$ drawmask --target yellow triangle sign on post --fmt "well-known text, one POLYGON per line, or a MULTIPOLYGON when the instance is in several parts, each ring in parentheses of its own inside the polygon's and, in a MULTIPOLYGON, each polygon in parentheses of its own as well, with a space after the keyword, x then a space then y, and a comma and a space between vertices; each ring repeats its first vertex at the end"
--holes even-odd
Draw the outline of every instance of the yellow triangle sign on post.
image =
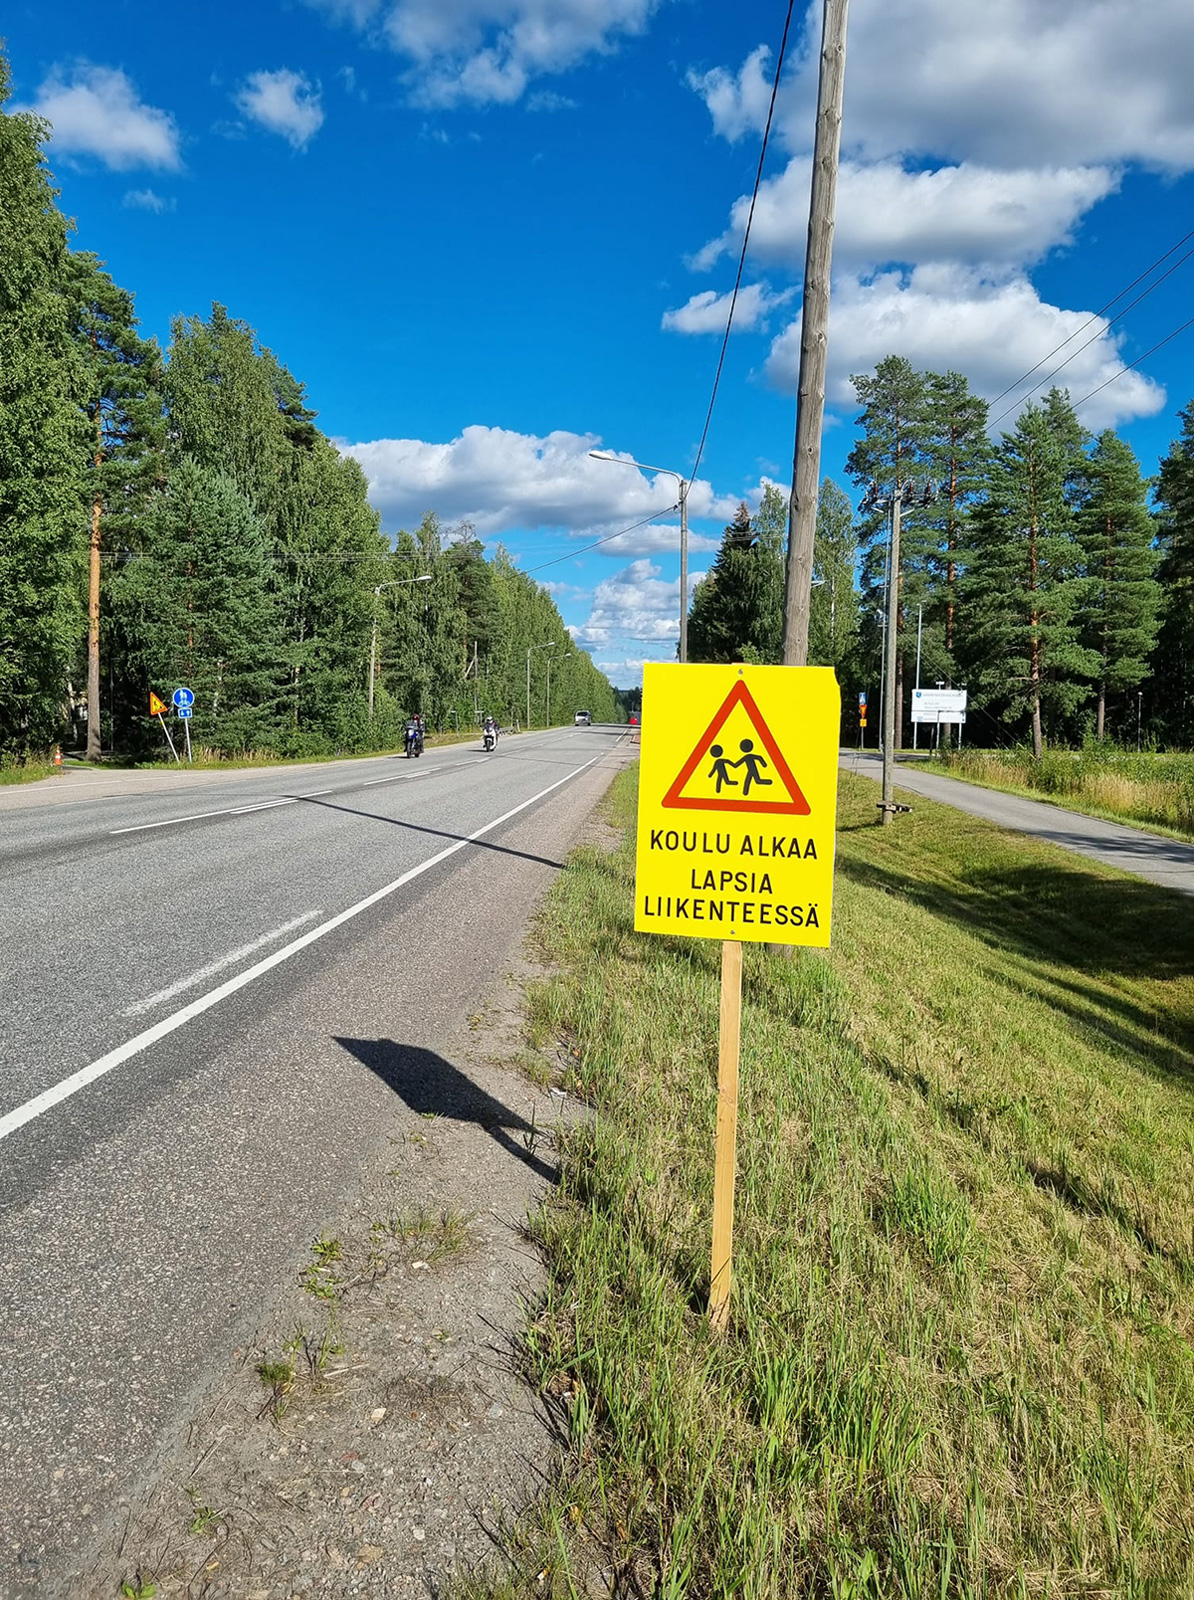
POLYGON ((738 680, 724 700, 660 803, 667 808, 808 816, 811 808, 745 682, 738 680))
POLYGON ((149 691, 149 716, 161 716, 167 709, 165 704, 153 691, 149 691))

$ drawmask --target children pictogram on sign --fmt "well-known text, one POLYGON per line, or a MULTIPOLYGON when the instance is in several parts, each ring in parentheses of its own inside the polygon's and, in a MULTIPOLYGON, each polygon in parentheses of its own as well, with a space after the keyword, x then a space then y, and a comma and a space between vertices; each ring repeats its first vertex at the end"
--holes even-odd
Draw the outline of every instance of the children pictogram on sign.
POLYGON ((811 809, 744 681, 738 681, 732 689, 660 803, 666 808, 808 815, 811 809), (739 751, 735 757, 727 753, 727 747, 739 751))

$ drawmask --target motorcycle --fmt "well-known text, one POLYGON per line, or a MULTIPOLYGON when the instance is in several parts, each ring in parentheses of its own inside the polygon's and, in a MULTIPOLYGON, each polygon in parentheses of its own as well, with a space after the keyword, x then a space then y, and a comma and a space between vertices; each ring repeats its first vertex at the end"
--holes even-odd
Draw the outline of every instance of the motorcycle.
POLYGON ((408 726, 405 731, 404 745, 406 758, 417 757, 423 753, 423 738, 421 730, 416 726, 408 726))
POLYGON ((496 748, 497 738, 497 732, 496 727, 490 726, 483 729, 483 752, 490 753, 496 748))

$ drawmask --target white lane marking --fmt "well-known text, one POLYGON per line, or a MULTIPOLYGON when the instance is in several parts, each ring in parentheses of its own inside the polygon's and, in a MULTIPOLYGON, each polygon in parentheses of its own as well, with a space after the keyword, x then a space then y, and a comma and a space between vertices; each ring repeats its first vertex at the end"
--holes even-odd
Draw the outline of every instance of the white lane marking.
POLYGON ((126 827, 110 831, 110 836, 118 835, 176 825, 196 820, 201 820, 206 818, 233 814, 234 808, 223 809, 145 824, 126 827))
POLYGON ((294 918, 276 929, 214 961, 190 975, 153 994, 138 1001, 120 1013, 124 1018, 142 1014, 186 991, 296 929, 314 920, 322 914, 318 909, 294 918))
MULTIPOLYGON (((414 779, 441 773, 445 770, 437 767, 431 767, 413 772, 403 772, 391 775, 385 778, 364 782, 359 787, 375 786, 379 784, 408 779, 414 779)), ((488 758, 480 757, 469 761, 458 762, 454 765, 461 767, 480 763, 488 758)))
MULTIPOLYGON (((304 795, 286 798, 281 797, 242 807, 232 807, 139 825, 128 826, 110 831, 109 836, 114 836, 178 825, 193 821, 228 815, 244 815, 255 811, 300 803, 302 799, 313 798, 333 792, 332 788, 319 791, 312 791, 304 795)), ((341 789, 340 793, 351 793, 354 788, 373 786, 380 783, 387 783, 403 779, 434 775, 442 769, 431 767, 418 772, 391 774, 384 778, 348 785, 341 789)), ((457 763, 464 767, 477 761, 457 763)))
POLYGON ((423 874, 529 808, 604 758, 605 751, 600 753, 508 811, 408 870, 401 876, 218 986, 22 1105, 0 1117, 0 1141, 226 999, 294 955, 383 900, 423 874))
POLYGON ((236 808, 232 811, 232 815, 244 815, 256 811, 291 805, 298 803, 297 798, 278 798, 240 808, 236 808))

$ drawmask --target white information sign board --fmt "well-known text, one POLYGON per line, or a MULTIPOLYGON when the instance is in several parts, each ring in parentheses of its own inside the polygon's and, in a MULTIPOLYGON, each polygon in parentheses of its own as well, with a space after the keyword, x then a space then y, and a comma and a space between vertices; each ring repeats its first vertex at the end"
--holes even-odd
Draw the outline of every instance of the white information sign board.
POLYGON ((918 723, 965 723, 968 695, 965 689, 914 689, 912 695, 912 721, 918 723))

